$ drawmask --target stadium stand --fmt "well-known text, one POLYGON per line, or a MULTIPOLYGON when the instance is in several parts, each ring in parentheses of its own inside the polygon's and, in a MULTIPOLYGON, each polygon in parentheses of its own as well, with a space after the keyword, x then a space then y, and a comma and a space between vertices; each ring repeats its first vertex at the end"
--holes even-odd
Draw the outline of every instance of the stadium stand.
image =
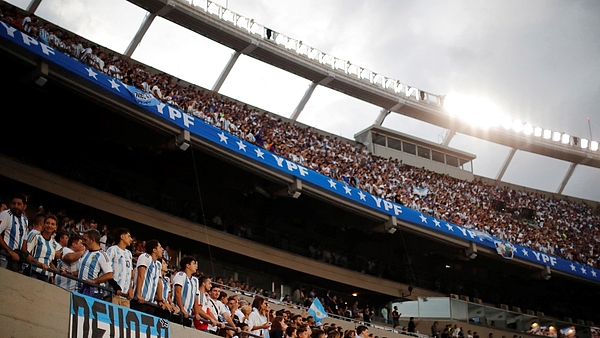
MULTIPOLYGON (((558 275, 539 288, 541 281, 524 278, 529 287, 525 290, 503 284, 502 276, 532 275, 535 270, 481 255, 474 262, 458 260, 455 247, 435 242, 427 243, 425 238, 417 234, 403 233, 409 244, 403 243, 403 252, 386 255, 374 248, 392 241, 381 234, 368 234, 377 222, 364 216, 354 221, 355 216, 339 206, 325 206, 315 198, 293 200, 278 195, 281 185, 231 166, 208 155, 193 152, 201 161, 191 160, 171 148, 171 135, 146 126, 153 122, 132 120, 104 110, 105 106, 93 100, 70 95, 68 84, 48 83, 41 89, 21 80, 3 97, 15 97, 26 90, 43 99, 39 105, 32 101, 23 113, 4 117, 6 125, 28 125, 25 137, 15 130, 2 134, 3 144, 19 144, 2 149, 3 154, 27 163, 26 167, 39 168, 82 184, 86 190, 98 189, 184 219, 215 227, 243 238, 239 248, 220 251, 240 251, 244 256, 252 246, 248 240, 273 246, 288 252, 300 252, 322 264, 315 267, 334 271, 353 270, 377 279, 401 281, 409 285, 423 286, 443 294, 471 294, 473 300, 489 299, 495 304, 523 302, 522 308, 539 307, 545 313, 574 313, 578 318, 593 306, 588 299, 598 291, 587 282, 558 275), (193 180, 199 171, 189 163, 206 163, 200 171, 200 190, 209 192, 210 201, 198 199, 193 180), (454 265, 471 272, 457 270, 451 273, 433 268, 449 257, 453 257, 454 265), (44 114, 43 103, 63 107, 58 115, 44 114), (83 113, 97 123, 90 124, 68 124, 80 119, 83 113), (578 290, 561 296, 565 283, 578 286, 578 290), (301 217, 294 210, 315 210, 313 216, 301 217), (355 233, 340 240, 340 225, 346 225, 345 231, 355 233), (483 272, 485 265, 498 267, 502 273, 483 272), (47 129, 57 132, 48 139, 38 137, 47 129), (426 249, 429 256, 416 258, 419 248, 426 249), (295 227, 300 235, 284 238, 295 227), (180 176, 164 180, 165 171, 180 176), (133 129, 139 130, 139 135, 126 135, 133 129), (27 137, 31 143, 14 142, 27 137), (327 268, 327 264, 338 265, 341 269, 327 268), (568 305, 557 310, 552 304, 568 305), (221 222, 211 216, 223 215, 221 222), (505 290, 495 290, 500 283, 505 290), (319 239, 312 236, 318 229, 319 239), (61 97, 70 97, 68 103, 61 97), (208 209, 213 215, 204 215, 208 209)), ((402 164, 397 161, 377 158, 361 150, 360 145, 296 124, 225 97, 185 84, 170 76, 141 65, 128 64, 112 51, 102 51, 111 64, 122 66, 120 72, 105 64, 99 48, 83 60, 118 79, 128 81, 118 73, 131 74, 132 84, 152 92, 166 103, 184 109, 192 115, 233 134, 257 144, 274 153, 351 185, 462 226, 471 227, 596 268, 598 260, 597 229, 598 217, 592 204, 489 184, 481 180, 471 182, 461 181, 402 164), (536 207, 538 224, 530 226, 514 216, 514 209, 536 207), (447 215, 434 207, 435 203, 442 205, 480 205, 482 209, 472 214, 460 208, 447 215), (413 198, 413 186, 426 187, 436 196, 443 195, 443 200, 413 198), (491 211, 494 222, 474 222, 482 210, 491 211), (492 203, 498 200, 504 202, 504 208, 492 209, 492 203), (560 226, 562 231, 543 231, 548 227, 560 226), (356 164, 366 169, 348 172, 356 164), (457 191, 452 197, 444 194, 448 191, 457 191), (264 130, 251 128, 259 124, 264 130)), ((60 189, 51 183, 57 179, 45 177, 39 180, 30 178, 20 182, 53 193, 60 189)), ((33 189, 9 181, 23 174, 8 171, 5 165, 3 188, 33 189)), ((3 22, 18 23, 23 14, 14 9, 3 7, 3 22)), ((2 69, 6 74, 16 79, 27 73, 27 67, 17 66, 2 69)), ((395 298, 405 299, 404 293, 390 294, 377 300, 380 305, 395 298)), ((17 65, 14 60, 3 54, 3 65, 17 65)), ((112 203, 95 201, 93 207, 103 209, 112 203)), ((187 226, 188 238, 201 229, 187 226)), ((275 260, 275 251, 269 251, 266 261, 275 260)), ((68 198, 81 202, 87 198, 75 195, 68 198)), ((189 250, 191 246, 181 243, 181 250, 189 250)), ((285 263, 295 269, 302 269, 289 261, 285 263)), ((415 289, 408 296, 419 296, 415 289)), ((147 219, 143 224, 158 223, 147 219)))

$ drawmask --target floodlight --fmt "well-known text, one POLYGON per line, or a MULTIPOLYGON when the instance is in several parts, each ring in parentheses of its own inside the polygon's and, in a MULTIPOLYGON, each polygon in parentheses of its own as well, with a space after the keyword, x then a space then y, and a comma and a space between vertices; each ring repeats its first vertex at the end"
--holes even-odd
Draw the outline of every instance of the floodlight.
POLYGON ((513 122, 513 128, 515 132, 520 132, 524 129, 523 124, 520 120, 516 120, 514 121, 513 122))
POLYGON ((546 128, 543 132, 543 138, 546 139, 550 139, 551 137, 552 131, 547 129, 546 128))
POLYGON ((556 142, 560 141, 561 137, 561 133, 559 132, 553 132, 552 140, 556 142))
POLYGON ((528 136, 532 134, 534 130, 532 125, 528 123, 526 123, 523 127, 523 131, 525 135, 529 135, 528 136))
POLYGON ((589 142, 587 139, 581 139, 580 144, 581 148, 584 149, 588 148, 589 142))
POLYGON ((570 135, 569 135, 565 133, 563 134, 562 135, 561 142, 564 144, 568 144, 570 141, 570 135))
POLYGON ((541 137, 543 133, 543 129, 539 127, 535 127, 534 130, 534 136, 539 137, 541 137))
POLYGON ((501 122, 502 126, 506 129, 510 129, 513 125, 513 123, 511 119, 507 116, 502 116, 501 118, 501 122))
POLYGON ((599 145, 597 141, 591 141, 590 148, 590 150, 594 151, 598 151, 598 147, 599 145))

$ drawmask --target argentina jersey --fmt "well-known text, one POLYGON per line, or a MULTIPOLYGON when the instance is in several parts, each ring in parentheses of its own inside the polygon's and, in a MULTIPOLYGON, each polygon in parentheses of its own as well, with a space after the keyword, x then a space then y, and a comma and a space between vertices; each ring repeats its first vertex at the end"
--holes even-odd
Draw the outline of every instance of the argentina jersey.
POLYGON ((122 296, 126 295, 129 290, 131 285, 132 273, 133 266, 132 263, 132 255, 130 251, 126 249, 124 250, 117 245, 113 245, 107 249, 106 253, 112 265, 113 271, 113 278, 118 284, 121 288, 122 296))
POLYGON ((102 275, 112 272, 112 267, 108 258, 108 257, 104 251, 99 250, 97 251, 87 251, 81 259, 81 264, 79 272, 79 278, 85 280, 95 279, 102 275))
POLYGON ((21 249, 23 243, 26 239, 27 234, 28 222, 27 218, 23 215, 20 217, 16 217, 9 209, 4 211, 0 212, 0 233, 4 232, 4 241, 8 246, 12 250, 21 249))
MULTIPOLYGON (((52 238, 49 240, 47 240, 39 233, 28 242, 28 250, 34 259, 40 263, 50 266, 50 263, 54 260, 56 251, 60 250, 60 245, 52 238)), ((48 276, 48 272, 39 267, 34 267, 34 271, 44 275, 48 276)))
POLYGON ((135 286, 135 291, 136 299, 138 294, 147 302, 151 302, 154 300, 159 281, 161 277, 161 264, 159 261, 155 261, 149 253, 144 253, 138 257, 136 269, 135 286), (147 267, 142 280, 142 285, 137 285, 138 280, 139 268, 143 266, 147 267))
MULTIPOLYGON (((76 280, 58 275, 56 275, 55 280, 55 285, 67 290, 72 291, 77 291, 78 286, 78 282, 76 280)), ((75 271, 79 271, 81 259, 79 259, 70 264, 66 263, 61 259, 57 259, 57 270, 75 271)), ((74 252, 73 250, 67 247, 62 247, 62 258, 69 254, 74 252)))
MULTIPOLYGON (((194 305, 195 298, 198 291, 198 279, 193 277, 189 278, 183 271, 178 271, 173 278, 173 288, 179 285, 182 289, 181 291, 182 303, 184 308, 188 314, 191 314, 193 309, 194 305)), ((173 301, 176 305, 175 292, 172 292, 173 296, 173 301)))

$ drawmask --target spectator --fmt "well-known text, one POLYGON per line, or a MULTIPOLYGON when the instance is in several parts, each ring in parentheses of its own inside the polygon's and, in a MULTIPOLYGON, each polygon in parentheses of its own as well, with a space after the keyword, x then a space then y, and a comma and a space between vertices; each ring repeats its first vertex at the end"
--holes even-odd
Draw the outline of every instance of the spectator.
MULTIPOLYGON (((81 236, 76 233, 70 236, 66 246, 61 249, 62 253, 60 258, 57 263, 57 268, 61 273, 63 275, 70 275, 77 276, 78 270, 80 270, 80 259, 86 251, 85 252, 85 247, 81 236)), ((55 276, 55 284, 58 286, 70 291, 78 291, 78 282, 74 279, 59 275, 55 276)))
POLYGON ((198 280, 192 276, 197 272, 197 260, 192 256, 183 256, 180 262, 180 271, 176 273, 173 278, 174 298, 174 302, 181 311, 178 320, 179 323, 189 327, 192 327, 192 320, 200 320, 201 318, 198 312, 199 307, 197 294, 198 286, 198 280))
POLYGON ((54 282, 53 277, 47 270, 50 268, 56 268, 53 262, 56 253, 60 248, 59 244, 54 240, 53 235, 57 228, 58 221, 56 217, 52 215, 45 217, 42 232, 35 235, 28 241, 28 251, 30 254, 28 257, 28 262, 33 262, 40 263, 42 267, 32 267, 31 272, 31 276, 46 282, 54 282))
POLYGON ((262 335, 266 338, 272 324, 266 319, 270 309, 269 305, 264 298, 260 296, 256 296, 252 304, 252 311, 248 318, 248 325, 250 328, 250 332, 257 335, 262 335))
POLYGON ((7 268, 13 271, 19 271, 21 268, 20 263, 25 263, 27 256, 27 238, 28 220, 24 212, 27 206, 27 200, 25 196, 21 194, 15 194, 12 198, 8 209, 0 212, 0 234, 5 233, 0 238, 0 247, 1 251, 0 258, 0 267, 7 268))
POLYGON ((408 329, 406 330, 410 333, 414 333, 416 332, 416 328, 420 322, 419 321, 415 322, 414 319, 414 317, 410 317, 408 324, 408 329))
POLYGON ((145 243, 145 253, 140 255, 137 260, 135 271, 134 284, 134 297, 131 303, 131 307, 136 310, 144 312, 153 315, 155 307, 151 305, 155 300, 162 309, 166 308, 164 299, 162 299, 162 283, 159 282, 161 277, 161 264, 159 260, 163 255, 163 249, 158 240, 151 240, 145 243))
POLYGON ((210 298, 209 291, 212 287, 212 279, 207 276, 203 275, 199 277, 198 298, 199 310, 200 316, 206 320, 204 322, 196 321, 195 324, 196 328, 203 331, 210 332, 216 334, 218 329, 217 325, 218 321, 217 317, 218 315, 218 310, 216 307, 216 305, 210 302, 210 298))
POLYGON ((132 277, 133 265, 132 254, 127 248, 132 243, 132 238, 129 230, 125 228, 120 228, 115 230, 114 237, 117 242, 106 250, 107 255, 111 263, 113 271, 113 278, 119 286, 119 291, 118 289, 112 298, 112 303, 129 308, 130 306, 130 300, 133 299, 133 281, 132 277))
MULTIPOLYGON (((78 277, 90 283, 105 287, 105 283, 111 281, 113 277, 113 273, 112 266, 108 257, 105 252, 101 250, 99 242, 101 236, 97 229, 87 229, 83 235, 83 243, 87 250, 81 259, 81 265, 78 277)), ((104 291, 89 284, 82 283, 80 286, 80 292, 89 296, 102 299, 104 296, 104 291)))
POLYGON ((272 322, 271 329, 269 334, 271 338, 283 338, 288 326, 286 324, 283 316, 276 316, 273 320, 272 322))
POLYGON ((162 318, 169 320, 171 320, 171 315, 178 315, 179 311, 178 307, 174 304, 173 300, 173 296, 171 288, 170 274, 168 271, 168 265, 165 259, 161 257, 161 277, 160 281, 162 284, 162 298, 164 301, 164 309, 158 310, 157 315, 162 318))
POLYGON ((440 338, 440 330, 438 327, 439 322, 435 320, 431 327, 431 336, 434 338, 440 338))

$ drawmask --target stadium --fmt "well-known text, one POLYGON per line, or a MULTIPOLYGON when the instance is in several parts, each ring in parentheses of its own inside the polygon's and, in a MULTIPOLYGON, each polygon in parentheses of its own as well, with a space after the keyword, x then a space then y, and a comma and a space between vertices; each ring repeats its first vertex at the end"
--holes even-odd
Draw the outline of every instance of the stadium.
MULTIPOLYGON (((410 317, 420 318, 419 334, 429 335, 429 326, 436 320, 486 334, 527 336, 535 333, 559 337, 563 328, 574 328, 578 337, 591 337, 600 318, 597 307, 600 270, 598 264, 598 204, 474 176, 469 166, 475 155, 380 126, 389 113, 405 114, 439 126, 445 123, 440 113, 444 98, 375 74, 361 78, 344 67, 324 72, 321 62, 289 51, 287 36, 258 25, 248 31, 230 23, 222 7, 200 8, 181 1, 129 1, 149 12, 147 26, 158 15, 238 51, 336 90, 383 107, 377 124, 357 133, 351 141, 295 121, 310 97, 309 90, 291 117, 283 117, 218 93, 218 85, 209 89, 190 84, 129 58, 144 33, 144 24, 125 53, 113 51, 78 36, 90 50, 89 59, 76 58, 53 37, 46 44, 17 25, 29 13, 3 2, 1 57, 4 77, 11 82, 2 94, 6 101, 19 98, 19 105, 4 109, 0 172, 0 192, 6 204, 13 192, 24 192, 29 198, 28 214, 42 209, 74 218, 91 218, 111 227, 128 227, 137 238, 158 239, 174 251, 174 267, 182 255, 195 255, 204 274, 244 281, 262 294, 276 292, 275 302, 299 288, 314 289, 318 297, 333 295, 375 310, 371 326, 381 336, 404 336, 408 333, 390 327, 379 314, 383 305, 400 307, 402 327, 410 317), (592 246, 588 256, 580 250, 546 251, 498 237, 495 229, 471 223, 461 208, 451 215, 442 210, 444 192, 467 186, 486 198, 452 196, 455 204, 472 201, 470 208, 487 208, 500 223, 539 233, 536 204, 522 205, 514 202, 515 191, 522 200, 533 196, 550 205, 571 222, 588 221, 577 244, 592 246), (109 64, 135 71, 129 75, 109 70, 109 64), (103 67, 90 60, 104 52, 103 67), (536 333, 534 327, 554 328, 553 332, 536 333), (190 109, 194 100, 201 105, 197 110, 190 109), (379 179, 363 171, 378 172, 379 179), (433 194, 440 198, 425 204, 433 194)), ((38 305, 34 299, 16 314, 13 306, 2 306, 0 336, 33 337, 48 329, 60 336, 79 336, 69 326, 69 296, 61 293, 55 307, 38 305)), ((479 137, 519 149, 595 167, 600 164, 597 142, 570 137, 567 142, 523 141, 522 137, 493 130, 479 137)), ((3 271, 3 304, 19 304, 19 297, 29 299, 19 287, 11 287, 11 272, 3 271)), ((53 301, 56 287, 22 279, 41 300, 53 301)), ((61 31, 63 41, 76 35, 48 21, 51 32, 61 31)), ((330 314, 350 329, 363 322, 330 314)), ((459 133, 478 133, 461 125, 450 128, 459 133)), ((200 336, 206 334, 188 329, 184 336, 200 336)), ((505 238, 521 238, 507 231, 505 238)), ((40 3, 33 1, 30 13, 40 3)))

